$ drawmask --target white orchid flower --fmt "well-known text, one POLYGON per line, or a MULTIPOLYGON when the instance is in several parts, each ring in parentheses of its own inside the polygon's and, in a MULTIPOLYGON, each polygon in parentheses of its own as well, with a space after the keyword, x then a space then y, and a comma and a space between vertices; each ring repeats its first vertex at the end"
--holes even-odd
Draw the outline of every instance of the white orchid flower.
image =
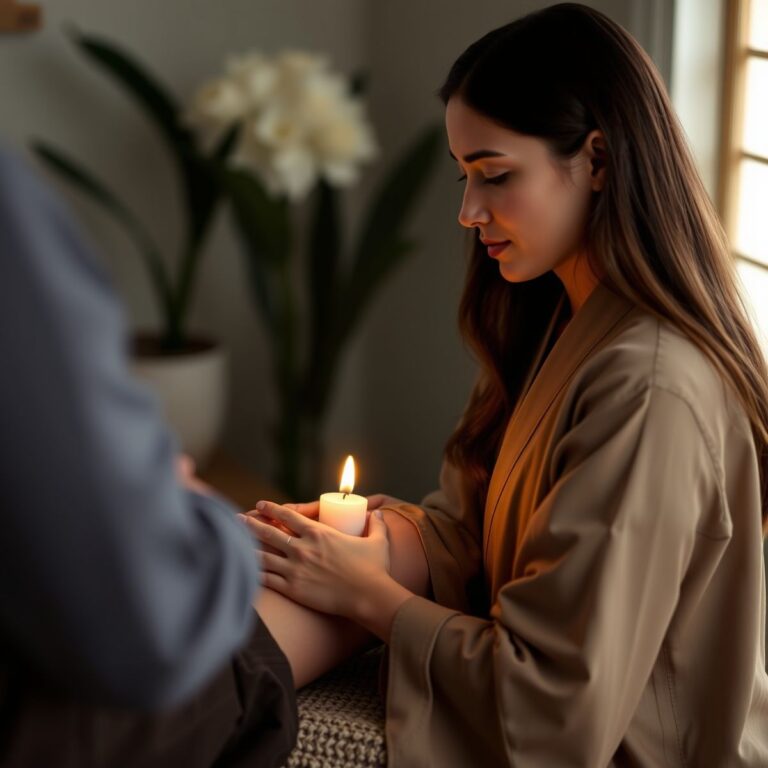
POLYGON ((241 126, 232 160, 239 166, 248 168, 259 176, 272 195, 284 194, 294 201, 303 198, 322 175, 331 186, 349 186, 359 179, 361 165, 376 156, 378 147, 361 101, 350 94, 347 80, 331 71, 326 57, 290 49, 270 58, 256 51, 228 60, 225 76, 204 86, 195 97, 190 113, 194 125, 203 133, 221 132, 237 121, 241 126))
POLYGON ((184 122, 194 129, 198 131, 205 145, 211 147, 217 142, 224 132, 241 120, 246 115, 246 105, 239 90, 228 80, 221 79, 207 82, 198 92, 191 106, 184 116, 184 122))
POLYGON ((296 146, 303 141, 306 134, 300 115, 279 107, 275 106, 269 108, 254 118, 253 122, 255 135, 265 145, 279 149, 296 146))
POLYGON ((315 158, 312 152, 304 147, 296 146, 280 150, 272 157, 272 166, 282 188, 291 200, 298 200, 306 196, 317 181, 318 171, 315 158))
POLYGON ((344 114, 340 114, 325 124, 313 134, 313 145, 321 157, 330 161, 364 161, 372 159, 375 155, 377 148, 371 132, 367 125, 344 114))
POLYGON ((278 71, 274 64, 261 54, 251 53, 246 55, 229 60, 226 69, 229 81, 241 90, 249 110, 257 109, 269 102, 278 80, 278 71))
POLYGON ((302 113, 304 119, 309 125, 317 126, 335 118, 343 107, 348 98, 346 82, 339 76, 326 73, 322 75, 314 75, 306 80, 305 87, 296 100, 295 108, 302 113))

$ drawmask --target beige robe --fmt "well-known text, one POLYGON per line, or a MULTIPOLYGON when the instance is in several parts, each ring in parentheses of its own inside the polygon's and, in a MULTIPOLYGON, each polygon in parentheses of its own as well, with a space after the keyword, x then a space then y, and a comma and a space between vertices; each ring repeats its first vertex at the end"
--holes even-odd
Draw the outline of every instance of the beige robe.
POLYGON ((768 767, 768 676, 764 668, 765 596, 758 472, 750 425, 736 398, 702 353, 676 331, 599 286, 573 318, 544 361, 509 422, 494 469, 484 510, 471 508, 462 495, 456 471, 444 463, 440 488, 418 504, 393 507, 416 523, 427 555, 436 603, 413 596, 398 611, 392 629, 387 687, 387 739, 389 768, 503 766, 533 768, 625 766, 768 767))

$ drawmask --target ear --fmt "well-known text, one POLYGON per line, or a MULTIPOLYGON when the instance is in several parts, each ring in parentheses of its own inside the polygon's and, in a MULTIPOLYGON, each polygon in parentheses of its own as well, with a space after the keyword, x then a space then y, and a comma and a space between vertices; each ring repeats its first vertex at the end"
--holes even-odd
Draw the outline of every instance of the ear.
POLYGON ((590 173, 592 190, 596 192, 602 190, 605 184, 606 174, 607 153, 605 139, 603 134, 600 130, 596 129, 589 133, 585 141, 583 148, 590 163, 590 173))

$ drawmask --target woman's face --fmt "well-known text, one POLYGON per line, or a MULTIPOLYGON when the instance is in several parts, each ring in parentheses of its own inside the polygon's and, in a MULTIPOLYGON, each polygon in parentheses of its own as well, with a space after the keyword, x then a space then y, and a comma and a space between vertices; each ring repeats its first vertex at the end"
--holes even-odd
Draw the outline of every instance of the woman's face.
POLYGON ((490 257, 498 260, 501 277, 511 282, 528 281, 554 269, 565 283, 567 276, 585 254, 584 241, 593 192, 603 187, 603 171, 593 172, 593 159, 600 150, 602 140, 598 131, 591 133, 577 157, 565 161, 554 157, 543 140, 517 133, 494 122, 469 107, 457 96, 449 100, 446 110, 446 126, 451 154, 457 161, 465 186, 459 221, 464 227, 477 229, 490 257))

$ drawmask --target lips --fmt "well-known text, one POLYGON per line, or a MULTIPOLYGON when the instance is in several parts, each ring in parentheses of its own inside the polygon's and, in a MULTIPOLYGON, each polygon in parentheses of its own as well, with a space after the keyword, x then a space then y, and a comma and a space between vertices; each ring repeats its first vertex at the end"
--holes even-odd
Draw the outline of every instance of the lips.
POLYGON ((486 246, 489 257, 495 258, 499 256, 507 247, 510 243, 510 241, 490 241, 482 240, 483 244, 486 246))

